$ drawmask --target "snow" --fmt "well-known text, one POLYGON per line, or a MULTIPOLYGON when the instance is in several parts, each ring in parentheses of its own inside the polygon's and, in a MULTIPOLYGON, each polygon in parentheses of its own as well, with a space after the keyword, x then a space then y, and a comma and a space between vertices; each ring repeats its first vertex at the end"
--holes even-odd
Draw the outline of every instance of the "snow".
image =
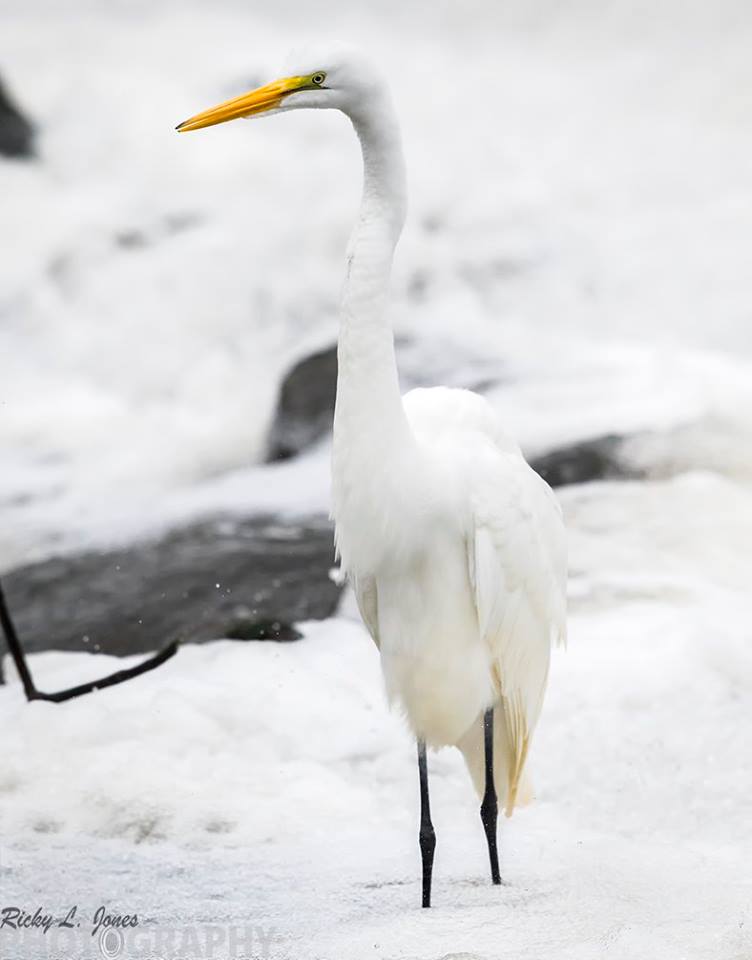
MULTIPOLYGON (((742 614, 743 590, 690 590, 691 562, 666 585, 649 569, 625 579, 620 558, 628 543, 613 543, 607 557, 582 545, 575 546, 574 566, 589 583, 574 600, 569 651, 557 656, 534 756, 537 801, 501 824, 504 887, 490 886, 478 804, 458 754, 446 750, 429 758, 437 850, 433 910, 427 917, 420 909, 415 751, 399 719, 386 711, 375 649, 361 626, 344 618, 304 625, 305 638, 295 645, 218 643, 184 648, 172 662, 132 683, 64 706, 25 703, 16 684, 0 697, 0 722, 7 731, 2 772, 4 863, 15 901, 60 904, 59 880, 45 881, 65 864, 64 894, 93 907, 107 894, 120 910, 135 910, 149 922, 143 944, 153 947, 159 929, 185 937, 203 924, 258 924, 276 937, 271 957, 588 957, 613 956, 742 957, 749 948, 748 805, 751 777, 744 758, 750 726, 751 644, 728 616, 742 614)), ((49 653, 31 658, 43 686, 61 686, 103 669, 101 656, 49 653)), ((580 493, 569 510, 590 513, 580 493)), ((705 545, 716 556, 724 547, 712 539, 705 545)))
MULTIPOLYGON (((334 337, 343 251, 358 192, 357 148, 342 117, 304 114, 177 138, 172 128, 182 117, 271 75, 291 44, 312 33, 367 44, 388 71, 404 121, 412 209, 393 278, 394 325, 416 342, 409 362, 431 373, 501 378, 490 397, 529 453, 608 432, 636 434, 628 449, 649 479, 562 490, 571 546, 569 650, 557 655, 532 759, 537 801, 501 825, 503 888, 491 888, 477 804, 459 756, 449 750, 429 757, 437 847, 433 911, 420 911, 415 750, 400 719, 387 711, 375 652, 347 597, 336 619, 303 625, 305 639, 293 645, 228 642, 183 648, 171 662, 131 683, 63 705, 25 704, 16 679, 0 690, 0 867, 4 901, 62 911, 75 901, 87 919, 102 901, 145 918, 130 955, 209 956, 207 946, 179 947, 219 926, 229 956, 231 930, 251 924, 256 952, 282 958, 374 957, 401 960, 646 957, 739 960, 752 955, 749 818, 752 645, 749 590, 752 574, 752 395, 750 110, 752 17, 745 3, 470 2, 456 5, 279 2, 267 10, 239 2, 4 3, 4 76, 41 127, 40 164, 1 163, 3 221, 13 231, 0 266, 0 506, 0 571, 53 552, 120 541, 220 510, 322 511, 329 505, 326 444, 296 461, 264 468, 259 461, 280 375, 291 362, 334 337)), ((42 687, 59 688, 108 671, 104 658, 48 652, 31 658, 42 687)), ((52 938, 3 930, 0 953, 21 957, 55 956, 52 938)))

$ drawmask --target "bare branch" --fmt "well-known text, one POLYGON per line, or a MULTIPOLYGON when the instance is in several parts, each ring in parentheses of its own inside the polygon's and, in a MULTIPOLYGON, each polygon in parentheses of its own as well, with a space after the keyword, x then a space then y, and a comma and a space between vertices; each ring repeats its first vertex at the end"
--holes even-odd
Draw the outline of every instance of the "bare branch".
POLYGON ((41 700, 58 703, 124 682, 156 668, 174 656, 178 648, 178 641, 173 641, 156 654, 136 666, 115 672, 101 679, 89 682, 64 690, 52 693, 46 693, 38 690, 35 685, 20 641, 18 637, 0 582, 0 621, 7 644, 23 686, 28 701, 41 700))

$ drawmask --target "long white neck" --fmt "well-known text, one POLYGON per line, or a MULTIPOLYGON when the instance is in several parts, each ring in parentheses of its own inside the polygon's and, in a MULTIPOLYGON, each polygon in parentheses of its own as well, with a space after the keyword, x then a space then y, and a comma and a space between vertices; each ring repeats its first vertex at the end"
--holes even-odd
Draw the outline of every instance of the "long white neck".
POLYGON ((405 172, 399 127, 389 102, 385 96, 364 112, 350 115, 362 147, 364 174, 363 192, 359 216, 348 247, 347 270, 341 305, 341 320, 338 349, 338 377, 335 419, 335 453, 338 446, 368 445, 372 451, 400 438, 407 429, 400 396, 392 330, 387 314, 388 289, 394 250, 402 229, 406 210, 406 191, 405 172))
POLYGON ((393 255, 406 214, 406 179, 399 127, 388 97, 380 95, 365 110, 349 113, 362 147, 364 174, 363 194, 359 215, 348 249, 347 270, 342 299, 338 354, 338 375, 333 448, 333 490, 334 510, 343 563, 347 564, 345 530, 355 518, 373 509, 374 484, 382 486, 381 504, 387 498, 383 486, 414 445, 402 406, 395 356, 393 334, 386 307, 393 255))

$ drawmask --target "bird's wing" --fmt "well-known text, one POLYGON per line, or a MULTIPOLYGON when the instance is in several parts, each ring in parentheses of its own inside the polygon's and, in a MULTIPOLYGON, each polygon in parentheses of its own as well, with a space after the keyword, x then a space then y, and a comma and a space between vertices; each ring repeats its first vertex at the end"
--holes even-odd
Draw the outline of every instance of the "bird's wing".
POLYGON ((471 478, 473 525, 468 544, 468 564, 481 634, 489 644, 495 681, 503 704, 510 747, 507 816, 513 809, 531 737, 540 713, 548 675, 551 646, 566 639, 566 541, 560 507, 550 488, 527 464, 520 455, 486 447, 471 478))
POLYGON ((374 577, 358 577, 352 579, 352 584, 360 614, 377 647, 380 648, 378 628, 378 610, 376 581, 374 577))

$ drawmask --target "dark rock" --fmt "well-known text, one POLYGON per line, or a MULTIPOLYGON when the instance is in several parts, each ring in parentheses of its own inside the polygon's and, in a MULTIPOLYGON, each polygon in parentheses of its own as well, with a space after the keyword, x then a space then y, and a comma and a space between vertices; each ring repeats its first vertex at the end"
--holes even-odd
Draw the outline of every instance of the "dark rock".
POLYGON ((289 642, 301 639, 303 635, 291 625, 277 621, 259 620, 249 615, 247 617, 240 615, 236 621, 224 633, 225 638, 241 640, 272 640, 280 642, 289 642))
POLYGON ((624 446, 626 438, 615 435, 606 435, 601 437, 576 443, 554 450, 530 460, 530 465, 553 487, 599 480, 630 479, 638 478, 645 475, 643 471, 630 464, 624 454, 624 446))
POLYGON ((286 376, 282 384, 274 420, 269 434, 267 462, 285 460, 295 455, 313 444, 331 429, 336 395, 337 365, 336 346, 318 352, 297 363, 286 376))
POLYGON ((172 639, 195 642, 224 637, 289 641, 300 636, 291 624, 308 619, 324 619, 334 612, 341 589, 329 576, 334 560, 332 527, 323 517, 294 522, 268 517, 247 519, 219 518, 198 523, 154 541, 105 552, 55 558, 18 569, 2 577, 5 593, 25 650, 30 653, 50 649, 96 652, 123 655, 152 651, 172 639))
POLYGON ((31 158, 35 155, 34 144, 34 128, 32 124, 20 111, 10 97, 0 79, 0 154, 14 158, 31 158))

